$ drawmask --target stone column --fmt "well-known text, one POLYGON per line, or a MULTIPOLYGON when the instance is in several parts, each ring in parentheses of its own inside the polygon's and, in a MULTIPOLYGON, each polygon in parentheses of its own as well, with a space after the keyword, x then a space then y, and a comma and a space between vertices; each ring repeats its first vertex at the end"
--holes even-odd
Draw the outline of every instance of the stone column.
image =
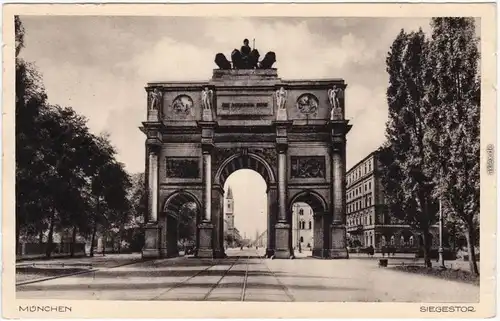
POLYGON ((277 221, 278 203, 278 195, 276 185, 269 187, 267 194, 268 194, 268 209, 267 240, 266 257, 270 258, 274 255, 275 249, 275 225, 277 221))
POLYGON ((224 246, 224 212, 223 214, 224 206, 224 192, 223 188, 219 185, 213 185, 212 188, 212 209, 211 207, 212 222, 214 229, 213 235, 214 235, 213 241, 214 249, 214 253, 215 257, 222 258, 226 257, 224 246))
POLYGON ((154 258, 161 257, 161 230, 158 221, 158 210, 159 206, 158 201, 159 188, 158 165, 160 146, 157 141, 148 139, 147 144, 147 183, 148 205, 147 223, 145 229, 145 243, 142 254, 143 258, 154 258))
POLYGON ((199 225, 199 247, 197 253, 197 257, 214 257, 214 248, 213 243, 214 241, 212 215, 212 181, 211 156, 212 148, 205 148, 203 150, 203 200, 203 214, 202 221, 199 225))
POLYGON ((148 218, 148 222, 158 222, 158 156, 156 151, 150 149, 148 157, 148 191, 149 201, 148 218))
POLYGON ((275 247, 275 258, 289 258, 293 256, 292 243, 292 239, 291 225, 287 213, 288 208, 287 191, 287 146, 279 144, 278 147, 278 213, 277 222, 275 226, 276 240, 275 247))
POLYGON ((212 217, 211 212, 212 187, 211 168, 211 155, 210 151, 205 150, 203 153, 203 164, 204 186, 204 220, 210 222, 212 217))
POLYGON ((332 149, 331 159, 332 167, 332 210, 331 237, 330 258, 348 258, 346 239, 345 214, 345 145, 345 141, 336 141, 332 149))

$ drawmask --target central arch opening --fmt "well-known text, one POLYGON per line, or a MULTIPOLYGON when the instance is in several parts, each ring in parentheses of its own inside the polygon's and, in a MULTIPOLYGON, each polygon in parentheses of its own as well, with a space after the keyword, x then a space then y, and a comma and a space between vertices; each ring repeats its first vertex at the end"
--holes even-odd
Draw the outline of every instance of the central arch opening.
POLYGON ((274 203, 269 201, 272 196, 269 190, 275 190, 276 186, 274 172, 266 161, 260 156, 243 152, 228 157, 220 166, 215 177, 215 183, 223 188, 224 192, 222 229, 224 250, 227 256, 264 256, 272 246, 273 232, 269 206, 274 203))
POLYGON ((224 186, 224 209, 224 245, 227 256, 239 256, 244 255, 257 256, 261 256, 265 254, 267 243, 267 184, 260 174, 253 170, 247 169, 241 169, 232 173, 226 180, 224 186))

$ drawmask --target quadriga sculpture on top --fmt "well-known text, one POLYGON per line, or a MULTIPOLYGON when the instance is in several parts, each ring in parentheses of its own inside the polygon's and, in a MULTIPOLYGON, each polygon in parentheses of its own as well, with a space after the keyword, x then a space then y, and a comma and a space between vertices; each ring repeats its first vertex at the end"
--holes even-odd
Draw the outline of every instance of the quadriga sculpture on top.
POLYGON ((257 49, 252 49, 249 45, 249 40, 244 38, 243 45, 239 50, 235 48, 231 54, 231 58, 232 64, 227 59, 223 53, 217 53, 215 57, 215 62, 221 70, 222 69, 268 69, 272 67, 276 60, 276 56, 274 52, 268 52, 260 62, 259 61, 260 55, 257 49))

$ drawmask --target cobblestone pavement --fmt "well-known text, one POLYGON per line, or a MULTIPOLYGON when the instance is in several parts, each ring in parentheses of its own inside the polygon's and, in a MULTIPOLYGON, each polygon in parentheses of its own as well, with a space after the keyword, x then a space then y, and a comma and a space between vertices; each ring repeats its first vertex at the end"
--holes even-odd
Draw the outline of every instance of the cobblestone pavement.
POLYGON ((94 272, 18 286, 17 295, 18 299, 35 298, 117 300, 196 300, 219 301, 290 301, 405 302, 479 302, 479 287, 472 285, 395 271, 378 267, 376 260, 321 260, 304 257, 300 257, 294 260, 273 260, 260 258, 256 249, 235 250, 230 248, 227 252, 229 258, 216 260, 187 258, 183 257, 142 262, 115 267, 104 267, 94 272))

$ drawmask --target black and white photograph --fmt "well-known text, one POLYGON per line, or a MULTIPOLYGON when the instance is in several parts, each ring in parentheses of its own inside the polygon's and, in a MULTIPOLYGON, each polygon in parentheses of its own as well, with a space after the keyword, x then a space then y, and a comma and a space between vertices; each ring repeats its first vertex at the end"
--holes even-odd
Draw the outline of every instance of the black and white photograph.
MULTIPOLYGON (((206 15, 170 14, 167 7, 142 13, 104 14, 95 7, 86 14, 24 14, 11 9, 11 41, 4 49, 12 54, 12 105, 3 109, 15 123, 3 144, 11 146, 12 186, 4 181, 3 190, 11 189, 10 223, 3 225, 4 263, 9 260, 13 288, 11 309, 20 315, 69 316, 78 301, 136 302, 242 302, 417 303, 408 314, 472 317, 477 313, 493 313, 495 256, 494 239, 482 240, 483 235, 496 235, 495 143, 496 105, 494 99, 495 75, 484 75, 486 51, 489 72, 493 73, 495 44, 484 45, 495 30, 486 28, 483 14, 496 5, 482 4, 467 11, 465 5, 435 14, 404 15, 363 17, 351 13, 344 16, 275 15, 282 4, 261 15, 222 15, 208 5, 206 15)), ((405 317, 403 309, 396 316, 405 317)))

